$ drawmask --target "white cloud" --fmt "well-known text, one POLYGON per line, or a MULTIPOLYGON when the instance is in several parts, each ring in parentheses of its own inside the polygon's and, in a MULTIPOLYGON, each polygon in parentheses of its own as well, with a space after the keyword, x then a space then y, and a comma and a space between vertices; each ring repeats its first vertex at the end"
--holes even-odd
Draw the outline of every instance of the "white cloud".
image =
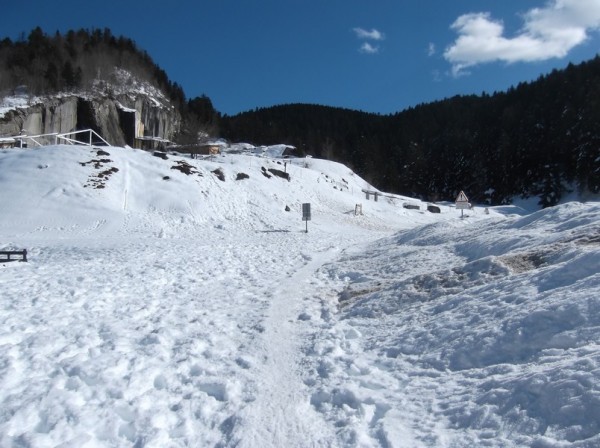
POLYGON ((356 26, 353 30, 359 39, 374 40, 379 41, 385 39, 385 35, 377 29, 367 30, 356 26))
MULTIPOLYGON (((385 35, 380 31, 376 29, 368 30, 358 27, 353 29, 356 35, 356 37, 362 40, 381 41, 385 39, 385 35)), ((365 42, 359 47, 358 52, 366 54, 374 54, 379 53, 380 48, 378 45, 374 45, 369 42, 365 42)))
POLYGON ((367 54, 375 54, 379 52, 379 47, 371 44, 367 42, 364 42, 359 49, 359 52, 367 54))
POLYGON ((428 56, 432 56, 436 54, 436 47, 434 43, 429 43, 427 52, 428 56))
POLYGON ((501 61, 509 63, 539 61, 566 56, 571 49, 588 39, 588 32, 600 29, 600 0, 552 0, 542 8, 531 9, 523 15, 524 25, 518 34, 513 37, 504 37, 504 25, 502 21, 492 19, 489 13, 471 13, 460 16, 451 26, 459 35, 455 42, 444 51, 444 58, 452 64, 452 71, 455 76, 463 74, 466 68, 480 64, 495 61, 501 61))

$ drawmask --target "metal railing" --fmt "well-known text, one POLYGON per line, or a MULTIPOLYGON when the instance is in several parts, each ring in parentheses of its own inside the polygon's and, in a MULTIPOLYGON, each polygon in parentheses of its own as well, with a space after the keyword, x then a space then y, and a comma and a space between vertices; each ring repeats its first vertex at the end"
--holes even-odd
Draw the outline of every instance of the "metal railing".
POLYGON ((111 146, 109 142, 102 138, 98 133, 91 129, 62 133, 52 133, 35 135, 31 136, 27 135, 20 135, 12 137, 17 141, 20 148, 24 147, 24 141, 33 143, 35 146, 39 147, 48 145, 50 143, 42 143, 42 139, 46 141, 53 141, 54 144, 58 144, 59 140, 63 143, 74 145, 78 144, 81 145, 91 146, 100 144, 101 145, 111 146), (85 140, 74 138, 79 135, 85 135, 89 136, 85 140))
POLYGON ((99 143, 93 141, 93 137, 96 136, 103 144, 107 146, 112 146, 108 142, 92 129, 85 130, 77 131, 61 134, 57 134, 57 139, 65 140, 64 141, 69 144, 82 144, 86 145, 91 146, 99 143), (83 141, 71 138, 68 136, 73 136, 79 134, 84 134, 89 132, 89 138, 87 143, 83 141))

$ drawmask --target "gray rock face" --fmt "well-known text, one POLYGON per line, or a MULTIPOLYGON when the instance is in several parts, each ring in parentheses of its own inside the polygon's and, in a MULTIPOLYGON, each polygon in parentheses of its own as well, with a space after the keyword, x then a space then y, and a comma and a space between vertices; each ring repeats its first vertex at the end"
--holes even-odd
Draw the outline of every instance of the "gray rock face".
MULTIPOLYGON (((63 133, 92 128, 112 145, 137 147, 150 146, 158 139, 172 140, 179 130, 181 123, 181 116, 173 106, 144 95, 121 95, 117 97, 100 97, 88 98, 73 96, 46 99, 39 103, 28 107, 11 110, 0 120, 0 136, 15 136, 23 132, 28 135, 35 135, 55 133, 63 133)), ((44 143, 54 143, 54 138, 48 138, 44 143)))
POLYGON ((22 131, 30 135, 36 135, 56 132, 60 133, 64 132, 68 132, 75 129, 77 124, 77 99, 73 97, 66 98, 51 99, 44 103, 36 104, 24 109, 16 109, 8 112, 3 119, 0 119, 0 135, 18 135, 22 131))

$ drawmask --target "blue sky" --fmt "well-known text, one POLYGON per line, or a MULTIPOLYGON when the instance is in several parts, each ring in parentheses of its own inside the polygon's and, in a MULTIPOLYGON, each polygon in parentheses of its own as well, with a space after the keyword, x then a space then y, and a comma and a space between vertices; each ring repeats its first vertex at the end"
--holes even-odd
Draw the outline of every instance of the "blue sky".
POLYGON ((502 91, 523 81, 531 81, 554 69, 593 58, 600 49, 600 0, 372 0, 280 0, 112 1, 98 2, 31 0, 26 2, 14 1, 1 6, 0 36, 15 39, 39 25, 46 33, 83 28, 110 28, 114 34, 131 38, 165 70, 171 80, 182 86, 188 99, 206 93, 218 110, 229 115, 254 108, 291 103, 313 103, 386 114, 400 111, 412 106, 462 94, 502 91))

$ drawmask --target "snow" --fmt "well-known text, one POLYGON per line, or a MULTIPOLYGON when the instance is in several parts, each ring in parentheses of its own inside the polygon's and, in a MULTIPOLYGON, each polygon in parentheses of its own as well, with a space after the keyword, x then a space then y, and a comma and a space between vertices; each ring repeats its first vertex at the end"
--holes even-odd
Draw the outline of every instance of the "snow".
POLYGON ((0 98, 0 119, 4 117, 9 111, 14 110, 18 108, 25 108, 37 100, 35 99, 31 99, 26 95, 16 95, 12 96, 7 96, 0 98))
POLYGON ((363 191, 374 188, 344 165, 317 159, 277 159, 277 147, 256 152, 261 156, 229 153, 199 160, 171 154, 167 161, 138 150, 110 147, 106 156, 87 146, 54 146, 41 149, 0 149, 0 250, 27 248, 29 263, 0 263, 0 446, 63 447, 147 446, 332 447, 593 447, 600 446, 600 204, 571 202, 543 211, 512 207, 467 210, 463 219, 455 208, 441 205, 441 214, 426 213, 426 204, 411 198, 380 196, 378 202, 366 200, 363 191), (301 203, 313 205, 307 234, 301 218, 301 203), (289 182, 268 169, 289 172, 289 182), (363 215, 354 216, 355 204, 362 204, 363 215), (407 200, 421 210, 404 209, 407 200))
POLYGON ((136 113, 138 111, 134 108, 129 108, 124 106, 119 102, 117 100, 116 105, 117 107, 124 112, 132 113, 136 113))

